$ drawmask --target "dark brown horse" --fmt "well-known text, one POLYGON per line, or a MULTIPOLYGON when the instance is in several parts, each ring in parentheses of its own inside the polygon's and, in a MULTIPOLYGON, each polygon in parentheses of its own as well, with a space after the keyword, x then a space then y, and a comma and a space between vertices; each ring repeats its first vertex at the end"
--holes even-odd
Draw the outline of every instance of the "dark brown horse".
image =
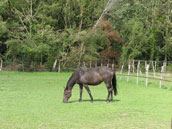
POLYGON ((85 68, 80 68, 75 71, 70 78, 67 83, 66 87, 64 91, 64 96, 63 101, 64 103, 67 102, 70 97, 71 97, 72 89, 75 84, 79 84, 80 88, 80 96, 79 101, 83 100, 82 99, 82 94, 83 86, 84 86, 88 93, 91 99, 91 102, 93 102, 93 98, 92 96, 89 88, 88 85, 97 85, 103 82, 105 83, 108 91, 107 100, 105 101, 109 102, 113 100, 113 89, 114 91, 114 95, 118 95, 117 94, 116 77, 114 69, 113 69, 106 67, 88 68, 87 68, 83 67, 85 68), (111 95, 111 99, 109 101, 109 98, 111 95))

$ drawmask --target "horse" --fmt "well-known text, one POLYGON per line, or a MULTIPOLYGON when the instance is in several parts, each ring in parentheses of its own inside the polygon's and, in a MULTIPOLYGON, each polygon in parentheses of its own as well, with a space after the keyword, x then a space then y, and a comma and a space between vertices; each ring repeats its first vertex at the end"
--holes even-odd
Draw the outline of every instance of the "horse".
POLYGON ((113 100, 113 89, 114 91, 114 95, 117 95, 116 77, 115 70, 113 68, 105 67, 106 66, 102 67, 90 68, 82 67, 77 69, 71 76, 68 81, 66 86, 64 90, 64 96, 63 101, 64 103, 68 102, 68 101, 72 94, 72 89, 75 84, 79 84, 80 90, 80 97, 78 101, 80 102, 82 100, 82 96, 83 86, 86 89, 91 99, 91 102, 93 102, 93 98, 91 94, 91 92, 88 86, 88 85, 95 86, 103 82, 105 83, 108 91, 108 93, 107 97, 106 102, 112 102, 113 100), (111 96, 111 99, 108 98, 111 96))

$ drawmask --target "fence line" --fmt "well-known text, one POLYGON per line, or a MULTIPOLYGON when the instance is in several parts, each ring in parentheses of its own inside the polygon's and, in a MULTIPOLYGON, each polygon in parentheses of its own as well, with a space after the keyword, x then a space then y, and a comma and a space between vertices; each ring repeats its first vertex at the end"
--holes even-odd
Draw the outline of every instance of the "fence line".
MULTIPOLYGON (((149 75, 153 75, 153 78, 150 79, 153 79, 161 81, 159 83, 159 87, 162 88, 162 81, 165 81, 172 82, 172 81, 167 80, 163 79, 164 77, 167 78, 172 78, 170 77, 164 76, 164 75, 167 71, 167 65, 168 63, 164 61, 160 61, 162 66, 161 67, 160 75, 158 75, 157 71, 156 73, 157 67, 157 62, 155 61, 150 61, 136 60, 132 60, 134 61, 129 60, 128 63, 128 75, 124 75, 127 76, 127 82, 129 82, 129 79, 131 75, 130 73, 131 71, 131 67, 134 74, 135 72, 135 62, 137 66, 137 72, 135 78, 136 76, 136 82, 137 86, 139 82, 139 77, 143 77, 142 74, 143 74, 142 72, 143 68, 145 68, 145 74, 144 78, 147 80, 145 80, 146 84, 146 88, 147 87, 149 83, 148 83, 150 78, 149 75), (152 66, 153 74, 148 73, 150 72, 150 66, 152 66), (144 67, 143 66, 141 70, 141 61, 143 65, 144 62, 144 67), (156 78, 156 77, 160 77, 161 78, 156 78)), ((120 72, 120 79, 121 81, 123 74, 122 76, 123 72, 120 72)), ((121 71, 123 70, 122 68, 121 71)))
MULTIPOLYGON (((160 78, 148 77, 150 79, 155 80, 160 80, 160 78)), ((172 82, 172 81, 164 79, 162 79, 162 81, 171 82, 172 82)), ((146 78, 144 79, 148 78, 145 76, 138 76, 141 78, 146 78)), ((123 74, 122 76, 127 77, 129 76, 127 74, 123 74)), ((137 77, 137 75, 130 75, 130 77, 137 77)), ((121 76, 121 74, 116 73, 116 75, 117 75, 121 76)))
MULTIPOLYGON (((168 64, 172 64, 172 61, 159 61, 149 60, 146 62, 155 62, 160 63, 167 62, 168 64)), ((136 61, 145 62, 145 60, 133 60, 136 61)))
MULTIPOLYGON (((149 82, 149 79, 152 79, 159 80, 159 87, 162 88, 162 85, 163 81, 170 82, 172 82, 172 81, 169 80, 167 80, 172 78, 172 76, 167 76, 167 72, 168 73, 172 75, 172 72, 168 69, 167 65, 172 64, 172 61, 154 61, 136 60, 128 60, 127 62, 123 62, 120 68, 118 68, 119 72, 120 79, 121 81, 123 76, 127 76, 127 82, 129 82, 131 76, 132 77, 136 77, 136 84, 138 85, 139 83, 139 78, 143 78, 144 77, 146 82, 146 86, 148 86, 149 82), (125 72, 129 73, 126 75, 123 73, 125 72), (136 73, 136 76, 134 75, 132 75, 132 73, 136 73), (145 75, 145 76, 142 75, 146 74, 145 75), (152 76, 154 77, 151 77, 152 76)), ((66 62, 55 60, 55 62, 52 67, 52 70, 60 72, 64 70, 71 71, 72 69, 72 71, 81 66, 86 67, 93 68, 91 67, 104 66, 109 67, 116 68, 115 62, 114 60, 106 59, 102 59, 101 60, 97 60, 81 61, 83 62, 78 65, 78 63, 74 61, 72 62, 66 62)), ((2 68, 5 67, 3 60, 0 60, 0 71, 4 69, 2 68)), ((22 65, 23 67, 25 66, 23 65, 22 65)))

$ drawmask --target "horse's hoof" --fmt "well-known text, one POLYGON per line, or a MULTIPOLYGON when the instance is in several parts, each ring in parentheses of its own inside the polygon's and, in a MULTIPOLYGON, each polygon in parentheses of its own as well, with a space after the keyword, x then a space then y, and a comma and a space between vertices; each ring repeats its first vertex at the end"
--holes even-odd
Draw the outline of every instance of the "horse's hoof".
POLYGON ((106 103, 110 101, 108 100, 105 101, 106 103))

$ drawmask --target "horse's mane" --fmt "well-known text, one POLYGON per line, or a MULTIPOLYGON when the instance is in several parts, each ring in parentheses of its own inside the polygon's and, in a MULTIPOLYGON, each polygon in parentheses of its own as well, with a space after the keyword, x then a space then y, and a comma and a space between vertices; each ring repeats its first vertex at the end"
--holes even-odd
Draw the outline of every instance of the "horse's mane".
POLYGON ((78 77, 79 69, 77 69, 71 76, 68 81, 67 84, 66 89, 70 88, 69 87, 69 86, 73 86, 74 85, 77 78, 78 77))

